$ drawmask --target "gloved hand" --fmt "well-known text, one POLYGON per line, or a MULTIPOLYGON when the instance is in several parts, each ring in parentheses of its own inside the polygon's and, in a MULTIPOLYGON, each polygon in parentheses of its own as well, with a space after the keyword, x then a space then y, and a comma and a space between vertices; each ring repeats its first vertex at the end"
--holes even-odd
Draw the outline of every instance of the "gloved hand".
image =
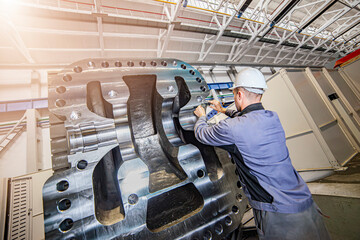
POLYGON ((210 107, 215 110, 219 112, 224 113, 226 112, 226 108, 223 108, 220 102, 216 100, 212 100, 208 102, 211 104, 210 107))

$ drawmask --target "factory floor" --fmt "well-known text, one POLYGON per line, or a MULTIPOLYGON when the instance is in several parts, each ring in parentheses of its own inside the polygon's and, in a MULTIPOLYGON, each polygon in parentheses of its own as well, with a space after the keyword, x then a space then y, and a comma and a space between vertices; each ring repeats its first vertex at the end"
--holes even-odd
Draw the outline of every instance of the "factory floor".
MULTIPOLYGON (((325 223, 330 234, 333 240, 351 240, 360 239, 360 158, 360 154, 358 154, 346 165, 347 169, 345 171, 337 172, 330 176, 320 180, 308 183, 309 188, 313 195, 313 198, 324 214, 330 218, 324 218, 325 223)), ((251 210, 246 212, 243 219, 245 233, 243 239, 252 240, 258 239, 254 231, 255 227, 252 212, 251 210)))

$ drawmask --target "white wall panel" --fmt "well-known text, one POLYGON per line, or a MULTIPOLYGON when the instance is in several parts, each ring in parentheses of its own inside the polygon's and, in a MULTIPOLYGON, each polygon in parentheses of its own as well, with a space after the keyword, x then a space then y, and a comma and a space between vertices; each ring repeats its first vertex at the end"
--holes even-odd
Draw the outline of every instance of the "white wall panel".
MULTIPOLYGON (((13 177, 28 174, 27 169, 27 156, 26 152, 27 138, 27 134, 25 130, 18 138, 14 140, 15 142, 8 148, 3 152, 0 153, 0 177, 13 177)), ((42 141, 40 143, 42 146, 38 149, 43 149, 39 154, 39 159, 42 159, 41 165, 43 169, 51 169, 51 161, 50 137, 48 128, 42 128, 40 132, 42 136, 41 137, 42 141)), ((2 137, 0 134, 0 138, 2 137)))
POLYGON ((278 114, 281 122, 285 131, 286 137, 301 133, 310 131, 311 129, 292 95, 283 81, 281 76, 282 75, 278 74, 273 77, 267 82, 268 88, 263 96, 262 102, 265 108, 266 109, 274 111, 278 114))
MULTIPOLYGON (((40 77, 40 83, 38 86, 39 90, 39 94, 31 90, 31 74, 32 70, 0 70, 0 101, 7 101, 24 99, 41 98, 45 98, 48 96, 47 91, 47 71, 43 70, 38 70, 40 77)), ((0 121, 1 123, 1 116, 0 121)))
POLYGON ((350 159, 356 152, 351 143, 346 136, 346 134, 339 126, 339 121, 342 121, 339 115, 336 115, 336 110, 332 107, 331 102, 324 92, 320 89, 316 83, 316 80, 309 69, 305 70, 302 69, 298 70, 288 70, 287 74, 300 97, 320 131, 320 132, 331 152, 340 165, 350 159))
POLYGON ((350 79, 357 89, 358 92, 360 92, 360 59, 357 60, 349 64, 342 68, 344 72, 350 79))
MULTIPOLYGON (((281 74, 280 73, 275 75, 267 81, 268 88, 263 97, 263 104, 266 109, 277 112, 284 129, 287 139, 287 144, 290 156, 295 169, 302 171, 312 169, 331 169, 333 168, 329 162, 328 158, 318 140, 315 136, 299 105, 287 86, 281 74)), ((315 179, 322 173, 314 171, 313 173, 302 176, 306 182, 310 179, 315 179)))
POLYGON ((332 168, 325 154, 315 136, 312 132, 308 134, 305 134, 301 136, 287 139, 287 144, 290 154, 291 159, 294 166, 298 171, 309 169, 326 168, 332 168))
POLYGON ((334 70, 327 70, 333 80, 337 86, 346 98, 347 100, 358 115, 359 117, 360 115, 360 101, 358 97, 356 95, 353 89, 349 86, 345 80, 338 71, 334 70))
POLYGON ((291 71, 287 71, 287 75, 288 75, 291 81, 311 115, 317 125, 320 126, 325 124, 335 119, 334 117, 326 106, 326 105, 321 98, 310 81, 304 70, 295 70, 291 71))

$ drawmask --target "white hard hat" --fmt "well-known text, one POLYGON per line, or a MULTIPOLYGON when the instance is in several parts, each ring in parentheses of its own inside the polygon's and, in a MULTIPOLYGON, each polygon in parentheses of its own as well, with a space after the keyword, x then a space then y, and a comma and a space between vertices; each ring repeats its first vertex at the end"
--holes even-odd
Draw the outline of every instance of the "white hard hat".
POLYGON ((267 89, 267 85, 264 77, 262 73, 258 70, 257 69, 248 67, 241 70, 237 74, 235 82, 233 86, 233 87, 229 89, 232 90, 236 88, 241 87, 245 88, 247 91, 252 92, 259 94, 263 94, 265 89, 267 89))

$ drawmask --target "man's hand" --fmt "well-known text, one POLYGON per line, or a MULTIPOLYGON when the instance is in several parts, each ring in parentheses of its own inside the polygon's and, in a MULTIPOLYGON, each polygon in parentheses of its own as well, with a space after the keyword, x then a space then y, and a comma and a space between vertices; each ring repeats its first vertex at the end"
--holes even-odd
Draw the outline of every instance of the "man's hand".
POLYGON ((211 104, 210 107, 215 110, 219 112, 224 113, 226 112, 226 108, 223 108, 220 102, 216 100, 212 100, 208 102, 211 104))
POLYGON ((195 115, 200 118, 200 117, 205 116, 206 116, 206 113, 204 108, 200 105, 199 105, 194 112, 195 115))

